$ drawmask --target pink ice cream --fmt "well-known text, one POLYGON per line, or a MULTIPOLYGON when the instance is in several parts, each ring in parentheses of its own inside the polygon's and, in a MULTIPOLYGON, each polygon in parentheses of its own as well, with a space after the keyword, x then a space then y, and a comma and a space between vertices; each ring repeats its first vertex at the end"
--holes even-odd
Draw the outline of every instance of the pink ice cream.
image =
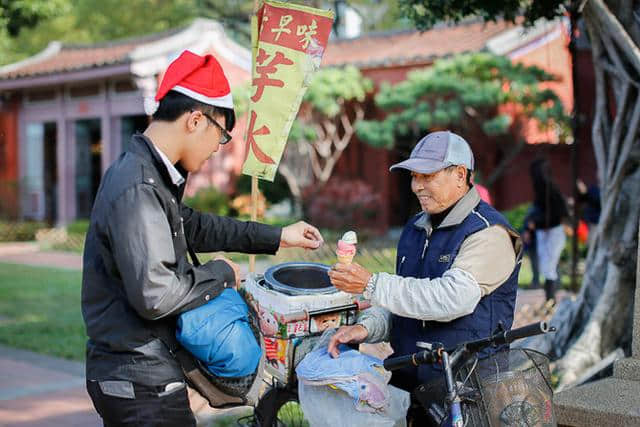
POLYGON ((338 242, 337 247, 336 253, 339 262, 344 263, 351 263, 352 260, 356 253, 356 249, 357 239, 356 233, 352 231, 347 231, 338 242))
POLYGON ((336 254, 339 256, 343 255, 346 256, 350 256, 355 255, 356 251, 356 245, 354 244, 347 243, 341 240, 338 241, 338 242, 336 254))

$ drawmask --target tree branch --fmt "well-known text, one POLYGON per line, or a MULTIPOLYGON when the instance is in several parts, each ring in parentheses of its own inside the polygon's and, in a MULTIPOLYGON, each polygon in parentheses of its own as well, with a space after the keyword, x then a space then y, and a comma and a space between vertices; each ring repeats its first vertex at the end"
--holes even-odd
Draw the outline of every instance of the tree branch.
POLYGON ((618 110, 613 125, 609 148, 608 156, 607 173, 610 179, 612 178, 616 160, 616 156, 623 127, 626 123, 627 111, 627 106, 629 98, 630 88, 630 84, 625 84, 622 91, 622 95, 618 105, 618 110))
POLYGON ((620 186, 625 170, 625 166, 627 165, 633 145, 636 141, 636 137, 638 133, 638 127, 640 124, 640 100, 636 99, 636 104, 629 124, 628 131, 621 149, 616 158, 617 162, 614 173, 612 177, 613 186, 620 186))
POLYGON ((594 110, 594 124, 592 128, 592 142, 597 164, 598 178, 601 188, 606 184, 606 176, 607 156, 605 147, 606 146, 603 125, 606 115, 606 98, 607 92, 604 72, 600 65, 600 59, 602 55, 602 46, 597 29, 593 26, 596 24, 589 13, 585 13, 585 19, 586 25, 592 44, 595 82, 595 88, 596 92, 594 110))
POLYGON ((610 37, 615 40, 628 60, 635 68, 636 73, 640 73, 640 50, 630 37, 625 29, 612 12, 607 7, 602 0, 591 0, 586 3, 585 13, 588 9, 591 12, 593 17, 599 21, 601 29, 608 32, 610 37))
POLYGON ((525 139, 519 139, 518 142, 493 170, 490 176, 486 179, 485 183, 487 187, 491 187, 496 180, 501 176, 505 169, 508 165, 522 150, 525 145, 525 139))
POLYGON ((603 43, 606 47, 605 51, 612 60, 614 64, 603 61, 603 67, 622 80, 627 81, 639 87, 640 82, 632 77, 627 71, 624 63, 618 52, 618 47, 604 31, 600 36, 603 43))

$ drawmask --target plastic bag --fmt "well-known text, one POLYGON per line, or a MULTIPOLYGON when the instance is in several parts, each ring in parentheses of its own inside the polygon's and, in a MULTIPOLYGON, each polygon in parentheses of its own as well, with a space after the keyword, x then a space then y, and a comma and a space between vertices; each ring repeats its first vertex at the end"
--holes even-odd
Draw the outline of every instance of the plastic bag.
MULTIPOLYGON (((358 358, 359 353, 354 350, 350 350, 346 371, 347 374, 353 373, 360 377, 357 382, 360 386, 367 383, 361 381, 362 376, 374 382, 377 390, 380 386, 385 396, 383 408, 363 404, 368 398, 350 392, 349 388, 340 389, 335 385, 324 385, 320 375, 316 375, 314 380, 305 380, 299 376, 298 388, 300 405, 311 426, 357 426, 364 425, 368 427, 387 426, 406 426, 405 418, 410 402, 410 396, 408 392, 386 384, 389 378, 388 372, 377 374, 374 369, 370 369, 372 360, 377 359, 364 355, 358 358), (360 369, 360 372, 350 372, 354 369, 360 369)), ((310 353, 311 358, 317 363, 326 349, 329 340, 335 330, 325 332, 314 348, 316 354, 310 353)), ((329 375, 334 375, 341 371, 329 371, 329 375)), ((362 393, 368 393, 367 388, 363 387, 362 393)), ((373 401, 381 403, 380 396, 373 401)), ((348 377, 344 376, 343 380, 347 381, 348 377)))
POLYGON ((248 308, 244 301, 237 291, 227 288, 217 297, 207 303, 195 309, 182 313, 177 319, 176 337, 179 343, 197 358, 203 362, 210 373, 219 377, 243 377, 254 373, 259 363, 262 351, 250 326, 248 308))

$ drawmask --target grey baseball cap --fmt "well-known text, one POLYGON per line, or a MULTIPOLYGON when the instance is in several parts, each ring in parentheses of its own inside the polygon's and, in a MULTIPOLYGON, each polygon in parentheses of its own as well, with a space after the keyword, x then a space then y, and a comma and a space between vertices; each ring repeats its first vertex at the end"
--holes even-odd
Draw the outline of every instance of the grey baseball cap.
POLYGON ((420 140, 411 152, 409 159, 390 166, 390 171, 397 169, 407 169, 414 172, 429 174, 434 173, 440 170, 453 165, 463 165, 470 170, 474 170, 474 157, 469 145, 463 138, 456 134, 449 131, 436 131, 428 134, 420 140))

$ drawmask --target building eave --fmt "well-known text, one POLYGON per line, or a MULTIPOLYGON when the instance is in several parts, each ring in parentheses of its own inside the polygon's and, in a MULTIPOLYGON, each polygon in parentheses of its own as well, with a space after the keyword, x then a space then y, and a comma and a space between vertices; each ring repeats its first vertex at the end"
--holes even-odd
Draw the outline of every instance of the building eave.
POLYGON ((12 72, 23 67, 36 63, 40 62, 45 59, 49 58, 59 53, 63 45, 60 41, 51 41, 44 50, 35 55, 18 62, 5 65, 0 67, 0 75, 12 72))
POLYGON ((18 90, 28 88, 33 88, 59 85, 77 82, 103 79, 118 76, 125 76, 131 74, 131 64, 119 64, 117 65, 105 66, 73 71, 62 72, 30 77, 23 77, 12 79, 0 80, 0 91, 5 90, 18 90))
POLYGON ((487 50, 497 55, 502 55, 511 57, 520 55, 516 54, 527 46, 541 40, 545 42, 550 38, 556 38, 563 21, 562 18, 553 20, 539 19, 529 28, 519 25, 495 36, 486 42, 486 46, 487 50))

